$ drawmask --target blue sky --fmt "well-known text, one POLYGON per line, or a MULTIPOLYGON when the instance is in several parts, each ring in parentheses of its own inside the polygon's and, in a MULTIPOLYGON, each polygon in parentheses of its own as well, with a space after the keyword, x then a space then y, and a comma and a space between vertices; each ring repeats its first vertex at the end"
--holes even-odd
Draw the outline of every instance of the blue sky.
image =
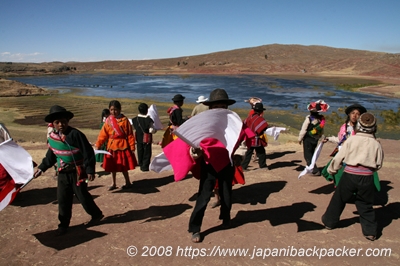
POLYGON ((313 0, 187 0, 108 0, 13 0, 0 2, 0 62, 31 62, 72 61, 133 60, 167 58, 196 55, 277 43, 282 44, 320 45, 340 48, 345 48, 393 53, 400 53, 400 1, 396 0, 313 0))

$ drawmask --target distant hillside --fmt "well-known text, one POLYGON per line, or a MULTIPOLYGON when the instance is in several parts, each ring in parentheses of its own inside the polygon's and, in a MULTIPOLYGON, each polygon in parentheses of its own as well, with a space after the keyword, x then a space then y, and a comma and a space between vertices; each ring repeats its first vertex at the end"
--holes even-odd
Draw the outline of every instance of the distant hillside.
POLYGON ((387 78, 400 78, 400 54, 395 54, 318 46, 287 45, 273 44, 256 47, 217 52, 208 54, 165 59, 150 60, 84 62, 57 62, 36 64, 30 63, 0 63, 0 76, 23 75, 40 75, 70 73, 123 71, 124 72, 136 72, 152 74, 177 73, 179 74, 190 73, 219 74, 295 74, 336 75, 365 76, 387 78))
POLYGON ((34 85, 27 84, 16 81, 0 78, 0 97, 8 97, 29 96, 49 95, 52 94, 57 93, 57 91, 53 91, 44 89, 36 86, 34 85))

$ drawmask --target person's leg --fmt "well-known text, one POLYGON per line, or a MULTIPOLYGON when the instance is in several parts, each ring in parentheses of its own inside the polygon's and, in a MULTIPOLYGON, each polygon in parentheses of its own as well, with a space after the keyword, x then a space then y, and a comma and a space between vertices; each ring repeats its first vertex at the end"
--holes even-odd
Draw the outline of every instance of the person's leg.
POLYGON ((375 215, 375 210, 373 209, 374 195, 374 191, 375 189, 373 181, 373 176, 359 176, 358 183, 357 182, 358 187, 358 191, 356 197, 355 204, 358 212, 360 216, 360 222, 362 230, 364 236, 371 236, 376 237, 377 233, 377 223, 375 215))
POLYGON ((310 137, 305 137, 303 143, 304 158, 305 158, 307 166, 308 166, 311 164, 313 153, 314 155, 315 147, 315 142, 316 142, 314 138, 310 137))
POLYGON ((116 181, 116 172, 111 172, 112 182, 111 186, 110 186, 109 190, 113 190, 113 189, 117 188, 116 181))
POLYGON ((356 185, 355 185, 351 175, 345 172, 336 189, 328 206, 326 211, 322 217, 322 221, 326 227, 331 228, 335 228, 339 222, 341 214, 343 211, 346 204, 350 199, 354 197, 354 193, 356 190, 356 185))
POLYGON ((103 216, 101 211, 94 201, 92 196, 89 192, 87 188, 87 183, 83 182, 78 186, 74 183, 75 184, 72 184, 73 189, 76 196, 87 213, 92 216, 92 220, 103 216))
POLYGON ((221 199, 219 195, 219 190, 218 188, 214 188, 214 195, 216 199, 214 203, 210 206, 213 208, 215 208, 221 205, 220 199, 221 201, 221 199))
POLYGON ((125 188, 127 188, 131 186, 131 184, 129 174, 127 171, 122 172, 123 175, 125 180, 125 188))
POLYGON ((228 225, 230 221, 231 217, 230 218, 230 213, 232 205, 232 182, 234 174, 234 167, 229 164, 222 170, 217 174, 217 180, 218 178, 220 200, 221 204, 220 213, 219 219, 223 220, 223 225, 228 225))
POLYGON ((267 167, 266 160, 266 152, 264 147, 262 146, 255 148, 257 156, 258 156, 258 163, 260 168, 265 168, 267 167))
POLYGON ((152 146, 151 142, 150 144, 145 144, 143 148, 143 154, 142 163, 140 167, 142 171, 149 171, 150 159, 151 159, 152 151, 152 146))
POLYGON ((57 196, 59 213, 58 216, 60 223, 58 226, 60 228, 67 229, 69 226, 72 214, 73 194, 74 194, 72 186, 73 180, 68 174, 60 172, 57 181, 58 184, 57 189, 57 196))
POLYGON ((137 150, 138 160, 138 164, 142 170, 143 161, 144 149, 146 145, 142 143, 139 143, 138 141, 137 146, 137 150))
POLYGON ((241 165, 242 165, 243 170, 246 170, 251 160, 252 155, 254 150, 255 149, 251 147, 249 148, 248 148, 245 154, 244 160, 243 160, 241 165))
POLYGON ((216 181, 216 176, 209 172, 210 168, 212 169, 211 165, 207 164, 202 160, 201 170, 201 174, 199 188, 199 193, 197 198, 196 203, 190 218, 189 223, 189 227, 188 232, 195 233, 200 232, 202 222, 207 205, 210 200, 216 181))

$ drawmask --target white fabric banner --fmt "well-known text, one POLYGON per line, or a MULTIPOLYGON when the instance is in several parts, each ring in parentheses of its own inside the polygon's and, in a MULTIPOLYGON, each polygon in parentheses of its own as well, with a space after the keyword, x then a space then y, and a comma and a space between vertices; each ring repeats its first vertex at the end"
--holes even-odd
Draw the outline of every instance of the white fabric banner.
POLYGON ((195 148, 199 148, 202 140, 206 138, 214 138, 219 140, 225 146, 231 156, 238 139, 243 125, 243 123, 239 116, 234 112, 230 110, 217 108, 204 111, 188 120, 179 127, 174 133, 175 134, 189 145, 195 148))
POLYGON ((111 156, 113 155, 109 152, 104 150, 94 150, 95 155, 100 154, 106 154, 111 156))
POLYGON ((148 110, 148 114, 152 119, 154 122, 154 127, 156 130, 160 130, 164 128, 160 120, 157 109, 156 105, 152 104, 149 108, 148 110))
POLYGON ((305 169, 299 174, 298 179, 299 179, 304 175, 308 173, 311 173, 319 156, 321 151, 324 144, 322 141, 321 141, 319 145, 317 147, 313 155, 312 160, 310 165, 305 167, 305 169))
POLYGON ((0 144, 0 162, 13 179, 16 184, 24 184, 33 178, 33 167, 32 158, 28 152, 20 146, 10 139, 0 144))
POLYGON ((275 141, 278 139, 281 131, 285 131, 287 129, 283 127, 271 127, 269 128, 264 132, 268 135, 273 137, 275 141))
POLYGON ((164 153, 162 152, 153 159, 150 164, 149 169, 157 173, 159 173, 163 171, 172 170, 172 167, 169 161, 166 157, 164 153))

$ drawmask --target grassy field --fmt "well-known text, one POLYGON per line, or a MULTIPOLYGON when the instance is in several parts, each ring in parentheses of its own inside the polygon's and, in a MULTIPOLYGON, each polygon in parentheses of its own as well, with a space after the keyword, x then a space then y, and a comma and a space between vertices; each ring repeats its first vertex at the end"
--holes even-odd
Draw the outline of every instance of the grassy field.
MULTIPOLYGON (((94 97, 80 96, 73 93, 67 94, 59 94, 48 96, 1 97, 0 98, 0 122, 4 123, 10 131, 14 139, 21 142, 29 141, 34 142, 45 142, 46 130, 47 123, 44 121, 44 117, 48 114, 50 107, 55 104, 60 105, 73 112, 75 116, 69 124, 84 131, 90 141, 94 141, 97 136, 101 119, 101 113, 104 108, 108 108, 108 104, 111 99, 100 97, 94 97)), ((294 109, 292 111, 266 110, 264 116, 271 126, 283 126, 288 128, 286 139, 295 141, 302 124, 306 113, 294 109)), ((121 102, 122 108, 122 113, 131 119, 138 114, 137 107, 142 102, 156 105, 163 125, 167 125, 169 119, 166 111, 173 103, 155 102, 151 99, 145 99, 139 100, 115 98, 121 102)), ((325 136, 336 135, 340 126, 344 121, 345 115, 333 111, 326 115, 327 119, 327 126, 325 130, 325 136)), ((387 124, 380 124, 377 137, 393 139, 400 139, 400 134, 399 125, 387 124)), ((190 115, 195 104, 185 103, 183 107, 185 117, 190 115)), ((233 105, 232 110, 238 113, 243 120, 248 114, 249 109, 236 109, 233 105)), ((163 132, 161 131, 155 135, 154 140, 157 141, 161 140, 163 132)))

